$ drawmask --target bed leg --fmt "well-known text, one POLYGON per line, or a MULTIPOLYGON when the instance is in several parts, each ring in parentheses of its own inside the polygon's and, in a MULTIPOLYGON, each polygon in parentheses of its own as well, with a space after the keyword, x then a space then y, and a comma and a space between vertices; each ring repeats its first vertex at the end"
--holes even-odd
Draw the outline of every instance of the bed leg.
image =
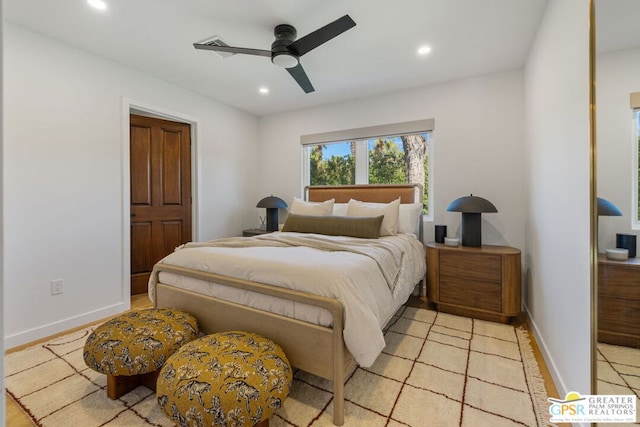
POLYGON ((333 361, 333 400, 334 404, 333 413, 333 424, 341 427, 344 423, 345 399, 344 392, 346 372, 345 357, 345 347, 343 333, 343 321, 344 317, 342 305, 340 303, 332 313, 333 323, 333 361))
POLYGON ((333 421, 334 425, 338 426, 342 426, 344 423, 344 378, 334 378, 333 385, 333 398, 334 402, 333 413, 333 421))

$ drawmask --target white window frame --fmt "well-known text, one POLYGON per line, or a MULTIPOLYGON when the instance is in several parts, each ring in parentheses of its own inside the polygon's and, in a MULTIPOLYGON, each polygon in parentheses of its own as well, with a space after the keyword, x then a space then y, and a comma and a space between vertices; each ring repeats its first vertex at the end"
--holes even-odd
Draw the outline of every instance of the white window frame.
POLYGON ((301 194, 304 194, 304 187, 310 184, 310 169, 309 171, 311 147, 316 145, 350 141, 356 141, 356 171, 355 184, 367 184, 369 175, 368 166, 368 140, 383 137, 393 137, 411 134, 429 134, 429 142, 427 146, 428 166, 428 186, 427 190, 428 198, 427 215, 423 215, 423 221, 434 221, 434 180, 433 133, 435 126, 434 119, 428 119, 409 122, 397 123, 363 128, 351 129, 301 136, 300 140, 302 148, 302 177, 301 194))
POLYGON ((640 136, 640 126, 639 122, 640 118, 640 108, 636 108, 632 110, 632 127, 633 143, 631 144, 632 148, 632 169, 631 167, 632 175, 632 185, 631 228, 634 230, 640 230, 640 221, 638 218, 638 204, 640 196, 639 193, 640 189, 638 185, 638 157, 640 149, 640 144, 638 139, 640 136))

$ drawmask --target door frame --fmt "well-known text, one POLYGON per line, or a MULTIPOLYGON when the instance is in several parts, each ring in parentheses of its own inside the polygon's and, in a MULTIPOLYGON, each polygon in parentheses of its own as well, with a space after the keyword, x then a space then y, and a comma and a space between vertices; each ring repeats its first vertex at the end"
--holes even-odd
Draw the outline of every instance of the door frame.
POLYGON ((189 124, 191 129, 191 176, 192 202, 191 206, 192 240, 198 240, 198 201, 199 197, 198 180, 198 133, 200 120, 189 115, 123 97, 122 102, 122 274, 121 299, 128 310, 130 307, 131 288, 130 279, 131 269, 130 206, 130 114, 136 114, 168 120, 177 121, 189 124))

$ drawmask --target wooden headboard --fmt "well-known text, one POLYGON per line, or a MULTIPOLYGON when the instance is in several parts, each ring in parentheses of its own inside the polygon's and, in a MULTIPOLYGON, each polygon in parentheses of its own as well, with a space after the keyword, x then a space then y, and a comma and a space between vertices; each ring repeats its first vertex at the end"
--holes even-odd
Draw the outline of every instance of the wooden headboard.
POLYGON ((309 186, 305 187, 305 199, 314 202, 320 202, 334 198, 336 203, 347 203, 352 199, 367 202, 388 203, 397 199, 400 197, 402 204, 415 203, 422 203, 423 195, 422 186, 418 184, 374 184, 370 185, 355 185, 333 186, 309 186))

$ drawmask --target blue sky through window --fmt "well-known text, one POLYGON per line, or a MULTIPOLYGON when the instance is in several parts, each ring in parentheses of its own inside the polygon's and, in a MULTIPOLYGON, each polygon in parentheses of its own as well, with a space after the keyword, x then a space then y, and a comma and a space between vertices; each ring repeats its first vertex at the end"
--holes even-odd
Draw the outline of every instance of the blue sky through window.
POLYGON ((337 143, 327 144, 323 150, 323 160, 327 160, 334 156, 342 157, 350 154, 350 142, 341 142, 337 143))
MULTIPOLYGON (((347 156, 350 152, 350 142, 339 142, 337 143, 326 144, 323 150, 323 160, 327 160, 334 156, 338 156, 342 157, 347 156)), ((390 138, 383 138, 387 140, 392 140, 398 147, 400 151, 404 151, 403 148, 402 141, 400 137, 394 137, 390 138)), ((371 139, 367 141, 369 151, 372 150, 375 139, 371 139)))

